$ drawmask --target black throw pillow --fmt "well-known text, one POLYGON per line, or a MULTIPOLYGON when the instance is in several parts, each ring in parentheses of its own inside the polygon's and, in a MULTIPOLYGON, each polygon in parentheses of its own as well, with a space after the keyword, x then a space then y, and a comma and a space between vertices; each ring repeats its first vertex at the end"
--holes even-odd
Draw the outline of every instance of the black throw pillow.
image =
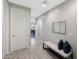
POLYGON ((60 40, 58 44, 58 49, 61 50, 63 49, 63 40, 60 40))
POLYGON ((66 54, 70 52, 71 51, 71 47, 67 41, 64 43, 63 50, 66 54))

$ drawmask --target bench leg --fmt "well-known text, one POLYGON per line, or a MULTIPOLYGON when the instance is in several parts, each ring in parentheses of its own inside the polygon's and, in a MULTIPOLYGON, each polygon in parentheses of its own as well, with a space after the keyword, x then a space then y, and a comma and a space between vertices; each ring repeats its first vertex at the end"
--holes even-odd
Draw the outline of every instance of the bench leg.
POLYGON ((71 59, 73 59, 73 52, 71 55, 71 59))
POLYGON ((43 48, 44 50, 44 45, 45 45, 43 42, 43 48))

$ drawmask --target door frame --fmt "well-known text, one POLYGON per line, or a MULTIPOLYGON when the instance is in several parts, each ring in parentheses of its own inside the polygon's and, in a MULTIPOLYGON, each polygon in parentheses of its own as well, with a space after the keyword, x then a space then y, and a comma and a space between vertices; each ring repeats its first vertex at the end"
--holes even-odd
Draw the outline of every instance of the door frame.
POLYGON ((30 34, 31 28, 30 18, 31 12, 31 8, 26 7, 12 3, 8 2, 9 10, 9 26, 8 24, 9 28, 9 32, 8 30, 9 34, 9 38, 8 47, 9 48, 8 52, 11 53, 12 52, 11 49, 11 17, 10 19, 11 15, 11 7, 16 7, 14 8, 19 7, 25 9, 29 11, 29 47, 27 48, 30 48, 30 45, 31 33, 30 34))

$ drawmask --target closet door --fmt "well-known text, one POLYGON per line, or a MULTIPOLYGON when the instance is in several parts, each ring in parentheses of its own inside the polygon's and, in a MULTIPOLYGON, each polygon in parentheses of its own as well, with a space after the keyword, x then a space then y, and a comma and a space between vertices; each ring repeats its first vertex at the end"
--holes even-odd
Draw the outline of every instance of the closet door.
MULTIPOLYGON (((30 42, 26 39, 28 39, 27 36, 27 30, 30 28, 26 28, 30 25, 26 24, 30 22, 27 21, 29 16, 28 14, 28 10, 17 6, 18 7, 11 6, 10 9, 10 25, 11 23, 10 28, 11 32, 10 30, 11 36, 10 34, 11 38, 11 41, 10 39, 11 47, 10 45, 11 51, 14 51, 28 47, 27 46, 27 41, 30 42)), ((29 35, 28 34, 28 36, 29 36, 29 35)))

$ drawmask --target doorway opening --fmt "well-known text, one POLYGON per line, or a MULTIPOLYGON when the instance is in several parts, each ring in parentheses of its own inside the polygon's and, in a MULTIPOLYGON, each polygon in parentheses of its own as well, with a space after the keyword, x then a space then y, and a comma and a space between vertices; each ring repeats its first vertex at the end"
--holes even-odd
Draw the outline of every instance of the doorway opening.
POLYGON ((35 46, 39 44, 40 44, 41 40, 41 33, 42 29, 41 31, 42 27, 42 20, 40 19, 36 19, 34 23, 33 21, 31 24, 31 46, 35 46))

